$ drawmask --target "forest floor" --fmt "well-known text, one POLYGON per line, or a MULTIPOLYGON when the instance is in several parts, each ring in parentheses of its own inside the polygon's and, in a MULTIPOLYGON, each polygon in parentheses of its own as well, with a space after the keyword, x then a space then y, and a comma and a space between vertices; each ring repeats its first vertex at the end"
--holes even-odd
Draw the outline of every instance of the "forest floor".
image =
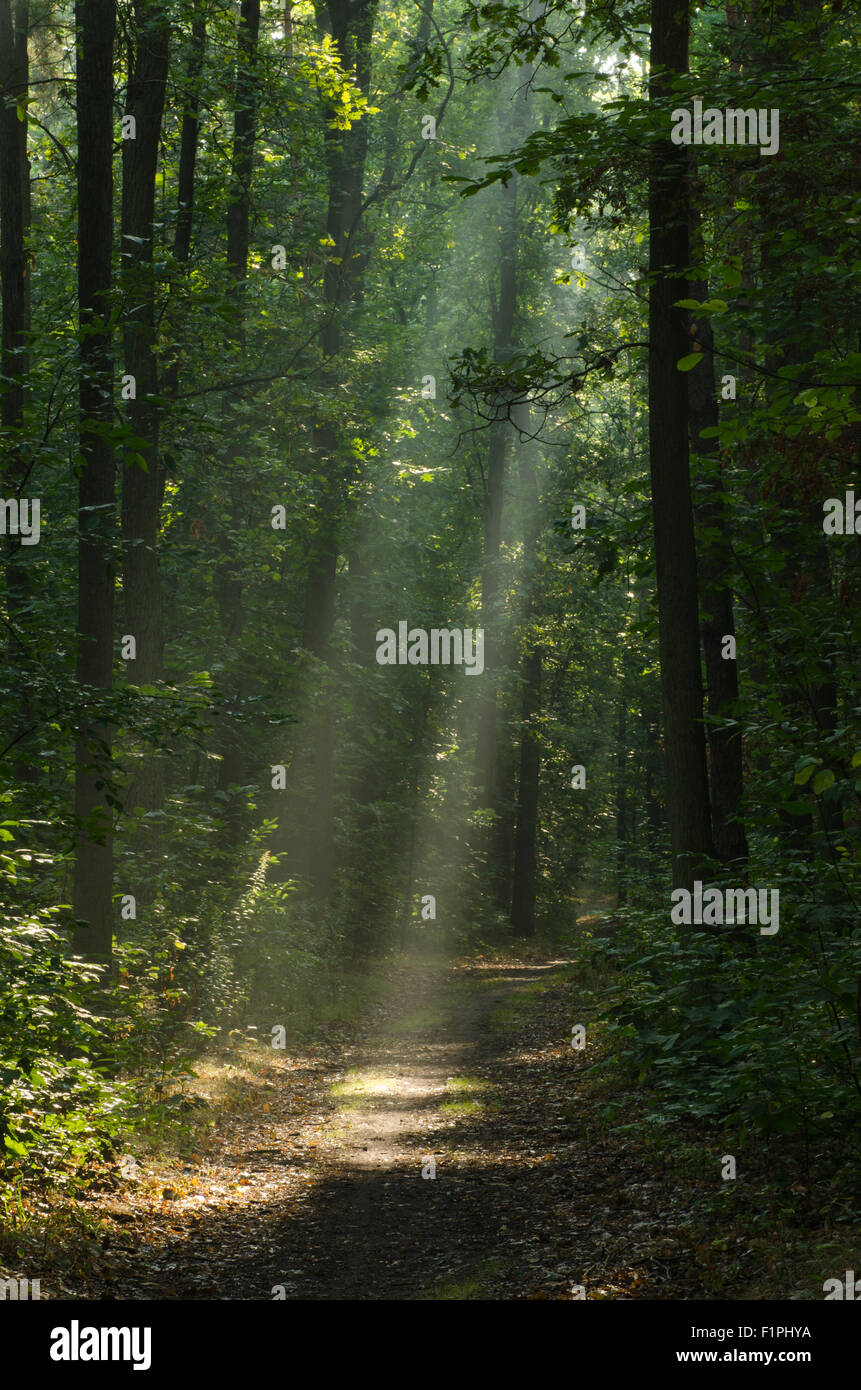
POLYGON ((86 1276, 87 1297, 202 1299, 354 1299, 571 1298, 577 1284, 591 1297, 690 1296, 696 1291, 680 1277, 685 1245, 675 1233, 670 1183, 601 1131, 600 1121, 577 1099, 577 1075, 589 1053, 571 1048, 570 961, 552 959, 539 963, 463 963, 414 973, 409 994, 385 1006, 371 1036, 353 1047, 282 1056, 261 1073, 242 1077, 234 1113, 221 1113, 201 1155, 166 1174, 144 1181, 140 1194, 100 1205, 119 1230, 96 1270, 86 1276))
POLYGON ((692 1299, 818 1296, 798 1261, 797 1235, 782 1241, 769 1201, 754 1192, 733 1211, 720 1205, 736 1199, 719 1180, 720 1139, 660 1149, 641 1127, 623 1128, 639 1114, 637 1095, 591 1067, 606 1042, 588 1020, 589 974, 566 956, 533 950, 520 959, 408 960, 359 1036, 334 1035, 305 1048, 249 1048, 240 1061, 204 1060, 195 1064, 184 1153, 152 1152, 118 1193, 94 1192, 78 1205, 78 1237, 42 1265, 42 1298, 227 1300, 320 1299, 692 1299), (572 1048, 572 1026, 587 1024, 586 1049, 572 1048), (607 1121, 607 1099, 623 1096, 623 1113, 607 1121))

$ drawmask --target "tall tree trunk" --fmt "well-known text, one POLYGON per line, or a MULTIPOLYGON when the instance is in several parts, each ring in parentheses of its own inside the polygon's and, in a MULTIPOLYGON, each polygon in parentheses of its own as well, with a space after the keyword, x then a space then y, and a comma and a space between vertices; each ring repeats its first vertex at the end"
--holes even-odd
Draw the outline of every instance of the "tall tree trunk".
MULTIPOLYGON (((190 46, 187 55, 182 94, 182 119, 177 184, 177 210, 173 248, 174 259, 179 266, 187 267, 191 253, 195 199, 195 173, 199 142, 200 124, 199 111, 202 77, 206 47, 206 20, 198 7, 192 21, 190 46)), ((181 349, 177 344, 176 354, 165 372, 162 390, 164 395, 172 397, 178 393, 181 349)), ((160 469, 161 503, 166 479, 163 467, 160 469)), ((194 770, 189 773, 187 781, 197 783, 198 773, 194 770)), ((192 769, 198 766, 199 752, 193 758, 192 769)))
POLYGON ((538 724, 541 710, 542 660, 541 648, 537 639, 531 635, 523 657, 522 672, 521 736, 520 740, 513 878, 510 922, 514 935, 522 937, 533 936, 535 929, 535 906, 537 887, 537 855, 540 770, 540 732, 538 724))
MULTIPOLYGON (((260 19, 260 0, 242 0, 237 37, 237 56, 234 95, 234 128, 230 196, 227 214, 227 267, 231 282, 232 321, 226 345, 237 356, 245 343, 244 311, 250 235, 251 195, 258 98, 257 62, 260 19)), ((239 528, 243 489, 233 454, 239 449, 240 425, 236 415, 241 398, 228 391, 222 401, 229 520, 219 539, 219 556, 216 572, 217 599, 223 640, 226 647, 224 689, 227 707, 222 716, 219 741, 221 758, 218 785, 223 792, 243 780, 244 761, 241 731, 230 714, 244 694, 244 680, 236 670, 237 648, 245 623, 242 582, 234 538, 239 528)), ((228 840, 235 843, 241 830, 238 806, 230 804, 227 816, 228 840)))
MULTIPOLYGON (((485 632, 485 673, 482 680, 476 747, 476 762, 479 804, 493 812, 494 818, 488 834, 490 885, 493 898, 502 911, 507 911, 511 900, 515 825, 514 790, 516 774, 515 753, 501 726, 503 716, 502 681, 515 656, 503 634, 503 591, 501 569, 502 527, 508 457, 518 410, 516 406, 511 417, 498 420, 490 426, 487 471, 484 499, 482 575, 482 626, 485 632)), ((513 173, 501 189, 496 294, 492 301, 493 358, 496 363, 504 365, 517 347, 515 323, 517 313, 520 179, 513 173)), ((507 139, 515 146, 522 140, 528 121, 527 85, 533 69, 528 66, 519 68, 513 89, 504 96, 511 113, 503 122, 507 139)))
POLYGON ((178 208, 173 251, 175 258, 184 265, 189 259, 193 225, 196 165, 200 126, 199 113, 200 91, 206 43, 206 18, 198 13, 192 21, 190 50, 188 56, 183 95, 183 114, 180 141, 177 193, 178 208))
MULTIPOLYGON (((195 199, 195 174, 200 130, 199 107, 206 42, 206 19, 198 14, 192 21, 191 43, 188 55, 182 94, 183 107, 177 185, 177 213, 173 249, 174 258, 178 264, 185 266, 190 259, 195 199)), ((175 395, 178 387, 180 365, 178 356, 169 366, 165 374, 164 391, 166 395, 175 395)))
POLYGON ((643 760, 642 764, 645 825, 646 868, 652 880, 659 877, 655 870, 665 823, 661 801, 661 794, 664 770, 660 747, 660 732, 658 715, 643 705, 640 710, 640 722, 643 744, 643 760))
POLYGON ((688 0, 652 0, 650 100, 666 122, 667 137, 654 141, 649 163, 650 273, 649 316, 649 444, 659 621, 659 641, 663 701, 673 885, 690 889, 712 854, 699 645, 696 558, 689 467, 686 388, 676 364, 689 350, 686 312, 674 305, 686 296, 688 256, 688 203, 686 151, 669 140, 669 118, 673 77, 688 70, 688 0))
MULTIPOLYGON (((135 0, 133 42, 125 113, 135 119, 135 138, 123 140, 123 176, 121 226, 121 285, 123 292, 125 373, 135 394, 127 402, 127 420, 132 435, 146 443, 135 447, 135 457, 125 467, 122 480, 123 598, 126 629, 136 640, 136 658, 127 668, 134 685, 152 684, 162 677, 164 643, 161 588, 157 547, 163 486, 159 450, 158 366, 156 352, 154 257, 155 190, 168 68, 169 22, 162 0, 135 0)), ((163 800, 163 764, 158 755, 150 752, 131 786, 128 801, 147 810, 158 810, 163 800)))
MULTIPOLYGON (((330 658, 330 641, 335 619, 335 584, 341 532, 353 462, 344 456, 337 427, 326 419, 314 432, 315 464, 320 480, 317 502, 318 525, 311 538, 303 623, 303 646, 316 660, 311 667, 311 679, 320 682, 316 707, 310 719, 311 728, 294 758, 291 774, 290 872, 307 879, 320 902, 329 900, 335 867, 335 752, 334 684, 330 658)), ((364 117, 346 131, 326 126, 324 137, 328 185, 326 232, 332 243, 324 274, 324 315, 320 338, 323 357, 321 379, 322 389, 334 392, 339 377, 334 362, 344 342, 343 314, 347 305, 362 298, 365 255, 358 245, 368 141, 367 123, 364 117)), ((329 34, 345 68, 353 68, 358 87, 365 95, 370 87, 372 38, 378 0, 323 0, 315 6, 319 28, 329 34)))
MULTIPOLYGON (((525 599, 522 616, 524 637, 520 671, 520 731, 513 839, 511 890, 509 919, 513 935, 520 937, 534 936, 538 873, 538 848, 541 748, 540 720, 542 703, 542 647, 533 625, 537 611, 540 576, 537 542, 542 530, 542 515, 537 471, 533 454, 534 443, 528 442, 519 449, 519 473, 525 572, 524 577, 525 599)), ((529 423, 528 408, 522 407, 518 418, 525 429, 529 423)))
MULTIPOLYGON (((506 417, 490 425, 486 484, 484 494, 481 624, 485 631, 485 671, 478 729, 476 754, 479 790, 484 806, 497 810, 499 792, 498 771, 497 689, 500 678, 501 621, 502 615, 500 569, 500 556, 506 465, 511 426, 506 417)), ((517 254, 517 179, 513 176, 507 189, 503 189, 498 258, 498 290, 492 308, 494 361, 503 365, 512 352, 514 320, 517 298, 516 268, 517 254)))
MULTIPOLYGON (((28 0, 0 0, 0 295, 2 299, 2 339, 0 345, 0 423, 3 457, 0 481, 5 496, 22 496, 29 476, 28 452, 24 446, 25 408, 29 370, 30 293, 26 244, 30 226, 30 189, 27 141, 28 129, 26 99, 29 91, 28 0)), ((28 759, 26 731, 31 723, 26 666, 28 648, 23 632, 30 585, 28 578, 33 548, 22 546, 18 537, 7 535, 4 548, 5 590, 10 640, 15 644, 5 661, 11 710, 18 725, 14 776, 17 782, 34 783, 37 769, 28 759)))
POLYGON ((0 0, 0 191, 0 290, 2 294, 2 346, 0 350, 0 424, 13 435, 6 445, 3 478, 17 491, 25 480, 26 458, 18 432, 22 429, 29 368, 30 301, 26 241, 29 230, 29 173, 26 104, 29 86, 28 29, 28 0, 0 0))
POLYGON ((86 687, 92 687, 96 695, 107 695, 112 687, 115 581, 114 550, 116 539, 114 446, 112 441, 114 380, 110 327, 112 271, 113 202, 113 51, 115 24, 115 0, 78 0, 75 13, 78 36, 76 69, 77 95, 78 286, 80 335, 79 438, 81 469, 79 488, 78 634, 77 679, 83 690, 76 763, 75 802, 77 848, 72 910, 79 925, 73 942, 77 952, 108 960, 112 952, 112 883, 113 863, 112 810, 105 793, 111 736, 105 720, 88 712, 86 687))
MULTIPOLYGON (((718 443, 716 437, 702 438, 702 430, 717 427, 719 414, 714 367, 712 325, 707 315, 692 311, 690 327, 690 348, 705 355, 688 375, 688 402, 691 449, 702 457, 715 461, 717 472, 709 481, 707 495, 695 508, 696 520, 704 538, 698 558, 702 638, 710 716, 718 719, 737 718, 738 670, 736 658, 724 658, 724 637, 735 637, 733 599, 726 578, 731 559, 729 521, 720 498, 722 487, 721 468, 717 465, 718 443)), ((745 830, 739 816, 743 787, 743 747, 741 730, 737 722, 731 729, 709 723, 708 734, 712 822, 715 853, 722 865, 745 864, 748 854, 745 830)), ((701 266, 703 255, 701 221, 693 196, 690 209, 691 251, 693 264, 701 266)), ((708 283, 696 277, 689 282, 688 296, 704 303, 708 298, 708 283)))
POLYGON ((628 817, 626 776, 627 764, 627 729, 625 695, 624 691, 620 694, 617 721, 616 782, 616 865, 617 905, 621 907, 627 900, 627 882, 625 873, 628 836, 628 817))

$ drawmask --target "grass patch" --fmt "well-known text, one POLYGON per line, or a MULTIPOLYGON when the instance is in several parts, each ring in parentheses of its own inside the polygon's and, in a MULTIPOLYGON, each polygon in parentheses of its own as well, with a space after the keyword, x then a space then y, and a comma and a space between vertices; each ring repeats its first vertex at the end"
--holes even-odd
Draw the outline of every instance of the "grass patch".
POLYGON ((442 1101, 440 1111, 448 1115, 473 1115, 487 1110, 499 1108, 499 1102, 495 1100, 495 1088, 488 1082, 480 1078, 464 1076, 448 1078, 446 1085, 446 1096, 451 1098, 442 1101))

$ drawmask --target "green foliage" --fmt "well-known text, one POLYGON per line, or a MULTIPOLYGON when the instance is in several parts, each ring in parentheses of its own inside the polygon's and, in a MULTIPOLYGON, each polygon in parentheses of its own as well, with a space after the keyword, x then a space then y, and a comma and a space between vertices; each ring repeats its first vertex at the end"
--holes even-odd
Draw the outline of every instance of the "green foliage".
POLYGON ((810 1165, 824 1162, 847 1125, 857 1122, 861 1107, 856 1075, 859 1056, 857 1025, 858 982, 861 977, 861 932, 847 928, 840 900, 811 880, 807 902, 800 897, 798 879, 781 884, 780 944, 758 937, 756 927, 723 928, 669 927, 668 912, 649 907, 620 909, 614 941, 592 947, 622 973, 625 983, 610 1014, 615 1030, 614 1061, 622 1063, 631 1078, 647 1079, 654 1101, 651 1122, 660 1125, 699 1120, 717 1122, 740 1135, 784 1136, 808 1178, 810 1165))
POLYGON ((0 918, 0 1129, 3 1141, 0 1168, 8 1178, 24 1174, 71 1188, 85 1180, 87 1165, 111 1151, 129 1116, 132 1097, 127 1086, 112 1079, 105 1068, 105 1018, 97 1012, 105 997, 96 987, 97 972, 81 961, 68 957, 66 942, 56 923, 57 911, 48 909, 20 918, 5 911, 0 918))

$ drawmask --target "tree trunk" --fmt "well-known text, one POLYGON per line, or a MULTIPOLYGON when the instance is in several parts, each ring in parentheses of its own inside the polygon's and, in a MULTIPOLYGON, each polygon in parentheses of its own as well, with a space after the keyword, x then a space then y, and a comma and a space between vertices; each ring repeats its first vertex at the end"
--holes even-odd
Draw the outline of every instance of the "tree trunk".
POLYGON ((627 744, 626 708, 624 694, 620 695, 617 722, 616 785, 616 863, 617 905, 622 906, 627 900, 627 885, 625 873, 628 836, 627 791, 626 784, 627 744))
POLYGON ((686 296, 688 256, 688 207, 686 151, 669 140, 669 117, 673 76, 688 70, 688 0, 652 0, 650 100, 666 122, 667 138, 656 139, 650 156, 649 433, 653 519, 658 597, 660 658, 663 701, 673 885, 691 890, 712 854, 712 844, 706 763, 698 621, 696 558, 689 467, 686 386, 675 365, 689 351, 686 312, 673 306, 686 296))
MULTIPOLYGON (((476 754, 479 792, 483 805, 498 812, 499 786, 497 711, 498 686, 500 678, 501 618, 500 554, 506 466, 509 438, 512 427, 506 417, 490 425, 487 473, 484 497, 481 624, 485 631, 485 670, 478 729, 476 754)), ((516 268, 517 252, 517 179, 512 176, 508 188, 503 190, 498 259, 498 294, 492 309, 494 362, 504 364, 512 351, 514 320, 517 298, 516 268)))
MULTIPOLYGON (((695 507, 696 521, 705 537, 698 557, 702 638, 710 716, 720 719, 737 716, 738 670, 736 658, 724 659, 724 637, 735 637, 733 598, 725 578, 731 561, 730 523, 718 494, 723 490, 720 465, 709 484, 706 498, 695 507)), ((715 853, 722 865, 744 865, 749 857, 744 826, 739 817, 743 786, 743 746, 740 726, 726 729, 709 723, 708 734, 712 822, 715 853)), ((703 359, 688 375, 688 403, 691 449, 702 457, 717 460, 718 444, 716 437, 702 439, 701 431, 717 426, 719 412, 715 380, 712 325, 707 315, 691 312, 689 349, 703 352, 703 359)), ((702 264, 701 218, 692 198, 690 211, 691 251, 694 265, 702 264)), ((688 296, 704 303, 709 297, 707 281, 695 277, 689 283, 688 296)))
MULTIPOLYGON (((125 375, 133 379, 134 395, 127 402, 127 423, 134 437, 145 441, 126 464, 122 479, 123 599, 126 630, 136 641, 136 658, 126 668, 134 685, 152 684, 162 677, 164 643, 161 587, 157 549, 163 488, 159 450, 158 370, 156 353, 155 286, 153 270, 155 191, 168 66, 169 22, 161 0, 134 0, 134 37, 125 113, 135 118, 135 139, 123 139, 123 175, 121 229, 121 283, 123 299, 125 375)), ((128 804, 150 810, 160 808, 164 794, 163 761, 150 750, 129 791, 128 804)))
POLYGON ((175 258, 183 264, 188 261, 190 253, 194 210, 195 174, 199 137, 199 115, 200 87, 206 44, 206 19, 198 14, 192 24, 190 53, 188 57, 183 96, 184 103, 180 142, 177 195, 178 209, 173 251, 175 258))
POLYGON ((155 187, 168 65, 169 24, 161 0, 136 0, 134 14, 136 39, 128 87, 126 112, 135 118, 135 138, 123 140, 122 238, 121 256, 124 321, 125 375, 134 377, 134 397, 127 402, 127 422, 134 436, 147 442, 140 450, 141 463, 133 461, 123 471, 123 526, 124 548, 123 595, 128 630, 136 637, 135 684, 152 683, 161 676, 163 652, 161 594, 156 550, 161 494, 158 445, 159 412, 154 399, 158 392, 153 265, 155 187))
MULTIPOLYGON (((335 585, 341 528, 353 462, 342 458, 339 432, 332 422, 324 421, 314 432, 315 465, 320 477, 317 512, 322 520, 311 539, 303 625, 303 646, 324 666, 312 665, 311 678, 321 682, 309 732, 294 758, 291 775, 289 872, 307 879, 321 903, 330 898, 335 866, 335 726, 333 681, 329 648, 335 617, 335 585)), ((334 393, 338 378, 333 361, 343 346, 343 307, 362 298, 365 255, 357 246, 368 143, 367 121, 363 118, 346 131, 325 127, 324 142, 328 182, 326 232, 332 243, 324 274, 321 387, 334 393)), ((329 34, 345 68, 353 67, 360 91, 368 93, 371 74, 371 44, 378 0, 328 0, 315 6, 319 28, 329 34)))
MULTIPOLYGON (((521 697, 517 787, 515 800, 510 908, 509 922, 514 936, 525 937, 534 935, 538 874, 538 849, 541 743, 540 721, 542 702, 542 647, 533 627, 537 611, 541 563, 537 558, 537 544, 543 525, 537 472, 532 451, 536 446, 530 442, 521 445, 519 452, 519 471, 522 531, 524 543, 524 580, 525 600, 522 613, 524 643, 521 661, 521 697)), ((530 425, 528 407, 520 407, 519 422, 525 429, 530 425)))
POLYGON ((104 719, 87 711, 87 686, 97 695, 108 695, 112 685, 115 580, 114 549, 116 540, 114 447, 112 439, 114 385, 110 327, 112 270, 113 201, 113 53, 115 18, 114 0, 78 0, 75 11, 78 39, 76 68, 77 90, 78 289, 80 334, 79 439, 81 466, 79 489, 78 635, 77 680, 84 689, 76 755, 75 810, 77 848, 72 908, 77 922, 74 949, 93 958, 110 959, 112 952, 112 810, 106 795, 111 734, 104 719))
MULTIPOLYGON (((484 510, 481 623, 485 633, 485 673, 482 680, 476 747, 476 764, 479 804, 493 812, 494 820, 485 838, 487 844, 491 893, 498 907, 507 912, 511 900, 515 827, 514 790, 516 774, 515 754, 503 728, 501 689, 506 669, 514 660, 513 650, 503 636, 504 607, 501 568, 502 527, 507 464, 518 407, 490 426, 484 510)), ((501 190, 501 211, 499 228, 497 293, 492 305, 493 359, 503 366, 516 348, 515 322, 518 302, 519 180, 513 173, 501 190)), ((532 68, 519 68, 515 88, 504 95, 512 110, 505 134, 515 146, 524 136, 528 111, 525 88, 532 68)), ((502 400, 500 411, 508 404, 502 400)))
POLYGON ((535 906, 537 887, 537 851, 540 772, 540 738, 539 721, 541 705, 542 663, 541 648, 534 636, 529 641, 522 663, 522 688, 521 729, 514 852, 514 865, 510 921, 513 934, 519 937, 531 937, 535 931, 535 906))
MULTIPOLYGON (((243 492, 234 457, 239 446, 241 425, 236 416, 241 397, 227 391, 222 400, 225 475, 229 520, 218 541, 219 557, 216 567, 217 598, 227 671, 223 683, 225 702, 220 724, 219 749, 221 760, 217 787, 223 792, 242 781, 245 764, 241 728, 232 716, 244 693, 244 681, 237 668, 237 648, 245 623, 242 580, 233 540, 239 529, 243 492)), ((251 193, 258 100, 257 63, 261 0, 242 0, 237 37, 237 57, 234 96, 234 123, 230 199, 227 212, 227 268, 232 282, 230 292, 233 314, 226 340, 228 348, 238 355, 245 343, 244 310, 250 235, 251 193)), ((241 819, 238 804, 230 802, 227 811, 227 840, 231 845, 239 841, 241 819)))
POLYGON ((2 293, 2 342, 0 365, 3 380, 0 386, 0 425, 14 434, 5 451, 4 478, 13 484, 16 493, 25 480, 26 465, 24 452, 16 433, 23 425, 29 363, 30 304, 26 241, 29 230, 29 172, 26 106, 18 107, 17 101, 26 102, 29 85, 28 32, 28 0, 0 0, 0 173, 0 289, 2 293))
MULTIPOLYGON (((206 43, 206 19, 197 15, 192 22, 191 45, 188 56, 182 96, 183 108, 177 186, 177 213, 173 249, 176 263, 185 266, 190 258, 195 198, 195 172, 199 140, 199 114, 200 90, 206 43)), ((175 395, 178 389, 179 361, 178 356, 169 366, 165 374, 164 394, 175 395)))
MULTIPOLYGON (((0 295, 2 299, 2 341, 0 345, 0 422, 4 459, 0 475, 4 496, 23 496, 28 483, 29 467, 24 443, 25 409, 29 371, 30 294, 26 243, 30 226, 30 189, 27 138, 28 128, 26 103, 29 87, 28 0, 0 0, 0 249, 0 295)), ((7 534, 4 547, 5 591, 8 626, 15 653, 7 653, 6 664, 11 713, 18 724, 14 776, 18 783, 35 783, 37 768, 28 760, 26 731, 33 722, 28 697, 27 657, 29 649, 23 633, 30 586, 29 573, 33 548, 22 546, 18 537, 7 534)))

